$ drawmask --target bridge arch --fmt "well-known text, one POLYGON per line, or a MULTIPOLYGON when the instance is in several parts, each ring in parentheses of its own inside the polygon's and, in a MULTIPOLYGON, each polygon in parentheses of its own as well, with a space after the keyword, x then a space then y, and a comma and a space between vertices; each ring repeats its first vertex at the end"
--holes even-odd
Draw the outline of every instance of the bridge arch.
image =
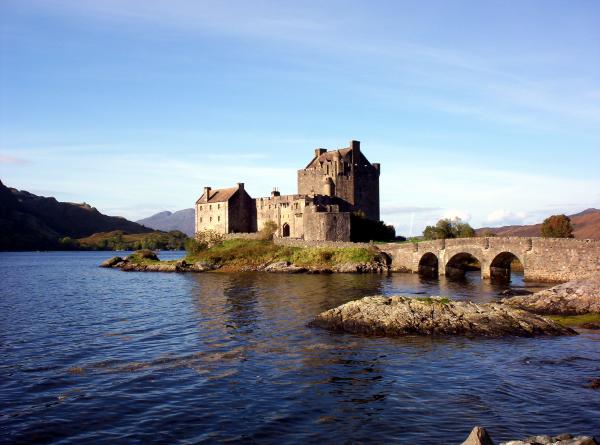
POLYGON ((511 278, 511 274, 512 273, 517 261, 519 266, 524 269, 524 263, 517 255, 509 251, 504 251, 497 254, 490 263, 490 278, 495 281, 502 282, 510 282, 511 278))
POLYGON ((418 265, 418 273, 423 276, 429 277, 433 277, 437 278, 439 274, 439 259, 434 253, 430 252, 426 252, 420 259, 418 265))
POLYGON ((481 270, 482 261, 472 253, 463 251, 454 254, 450 257, 445 266, 445 274, 448 278, 455 279, 460 279, 464 278, 466 272, 472 270, 481 270))

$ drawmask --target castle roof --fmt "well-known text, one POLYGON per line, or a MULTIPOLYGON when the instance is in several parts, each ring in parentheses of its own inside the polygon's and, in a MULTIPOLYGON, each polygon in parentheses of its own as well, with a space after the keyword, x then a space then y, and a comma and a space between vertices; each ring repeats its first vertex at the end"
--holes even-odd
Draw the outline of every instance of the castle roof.
POLYGON ((333 160, 336 155, 343 161, 351 162, 351 157, 352 147, 347 148, 339 149, 325 152, 319 156, 314 159, 306 168, 314 167, 325 162, 333 160))
POLYGON ((205 193, 203 193, 197 201, 197 203, 207 203, 226 202, 238 191, 238 187, 232 187, 234 188, 214 189, 208 190, 208 199, 205 198, 205 193))

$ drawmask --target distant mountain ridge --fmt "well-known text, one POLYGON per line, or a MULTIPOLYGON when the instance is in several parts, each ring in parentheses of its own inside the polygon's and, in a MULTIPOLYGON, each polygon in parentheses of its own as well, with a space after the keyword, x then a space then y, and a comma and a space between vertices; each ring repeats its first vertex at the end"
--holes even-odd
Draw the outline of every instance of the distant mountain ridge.
POLYGON ((157 230, 169 231, 178 230, 190 236, 194 234, 195 229, 194 218, 195 212, 193 208, 189 208, 173 212, 167 211, 163 211, 146 218, 135 221, 138 223, 157 230))
POLYGON ((95 208, 85 203, 80 204, 76 203, 59 202, 55 198, 38 196, 28 192, 6 187, 0 180, 0 250, 36 250, 57 248, 59 239, 64 237, 79 238, 89 236, 95 233, 121 230, 130 233, 152 233, 152 229, 120 217, 108 216, 101 213, 95 208))
MULTIPOLYGON (((589 208, 581 212, 569 216, 573 225, 575 238, 582 239, 600 239, 600 209, 589 208)), ((477 235, 481 235, 487 231, 490 231, 498 236, 512 236, 535 237, 541 235, 541 223, 532 225, 512 225, 493 228, 494 227, 484 227, 476 230, 477 235)))

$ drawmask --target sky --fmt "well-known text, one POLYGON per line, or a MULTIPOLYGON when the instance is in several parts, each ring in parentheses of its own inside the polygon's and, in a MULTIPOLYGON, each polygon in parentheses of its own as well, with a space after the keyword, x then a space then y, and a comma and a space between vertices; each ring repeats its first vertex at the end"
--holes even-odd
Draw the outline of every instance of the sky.
POLYGON ((332 149, 346 147, 351 139, 359 140, 368 160, 381 163, 381 219, 395 225, 398 234, 415 235, 442 217, 460 217, 475 227, 534 223, 554 213, 573 213, 600 205, 600 4, 597 0, 449 1, 253 1, 3 0, 0 4, 0 180, 7 185, 64 201, 89 203, 105 213, 136 220, 164 210, 191 208, 205 185, 217 188, 244 182, 252 197, 266 196, 274 186, 284 193, 296 193, 296 171, 309 163, 317 146, 332 149))

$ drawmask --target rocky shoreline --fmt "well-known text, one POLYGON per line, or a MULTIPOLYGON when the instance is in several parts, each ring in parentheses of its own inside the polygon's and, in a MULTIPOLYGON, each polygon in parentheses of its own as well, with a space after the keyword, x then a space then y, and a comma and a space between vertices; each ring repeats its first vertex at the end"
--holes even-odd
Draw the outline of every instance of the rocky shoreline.
MULTIPOLYGON (((512 440, 500 443, 499 445, 599 445, 593 436, 577 436, 567 433, 563 433, 555 436, 545 435, 541 435, 531 436, 521 440, 512 440)), ((495 445, 488 432, 483 427, 475 427, 471 432, 467 438, 461 445, 495 445)))
POLYGON ((160 261, 156 258, 141 258, 131 255, 124 258, 116 256, 108 259, 101 263, 99 267, 119 269, 123 271, 156 272, 198 273, 219 270, 230 272, 263 272, 296 274, 301 273, 316 274, 339 273, 383 273, 388 271, 388 267, 384 264, 379 262, 361 263, 346 263, 334 266, 330 268, 297 266, 286 261, 280 261, 254 266, 245 266, 233 268, 231 266, 223 267, 204 262, 191 263, 184 260, 165 262, 160 261))
POLYGON ((503 304, 517 308, 523 309, 537 314, 546 315, 578 315, 594 313, 600 314, 600 276, 591 276, 586 279, 574 280, 537 292, 533 295, 517 296, 506 298, 501 300, 503 304))
POLYGON ((477 337, 499 337, 511 335, 524 337, 543 336, 576 335, 575 331, 551 320, 524 310, 514 308, 497 303, 478 304, 467 302, 452 301, 442 297, 419 298, 403 296, 371 296, 352 301, 319 314, 308 326, 358 334, 381 336, 425 335, 444 336, 455 335, 477 337))

